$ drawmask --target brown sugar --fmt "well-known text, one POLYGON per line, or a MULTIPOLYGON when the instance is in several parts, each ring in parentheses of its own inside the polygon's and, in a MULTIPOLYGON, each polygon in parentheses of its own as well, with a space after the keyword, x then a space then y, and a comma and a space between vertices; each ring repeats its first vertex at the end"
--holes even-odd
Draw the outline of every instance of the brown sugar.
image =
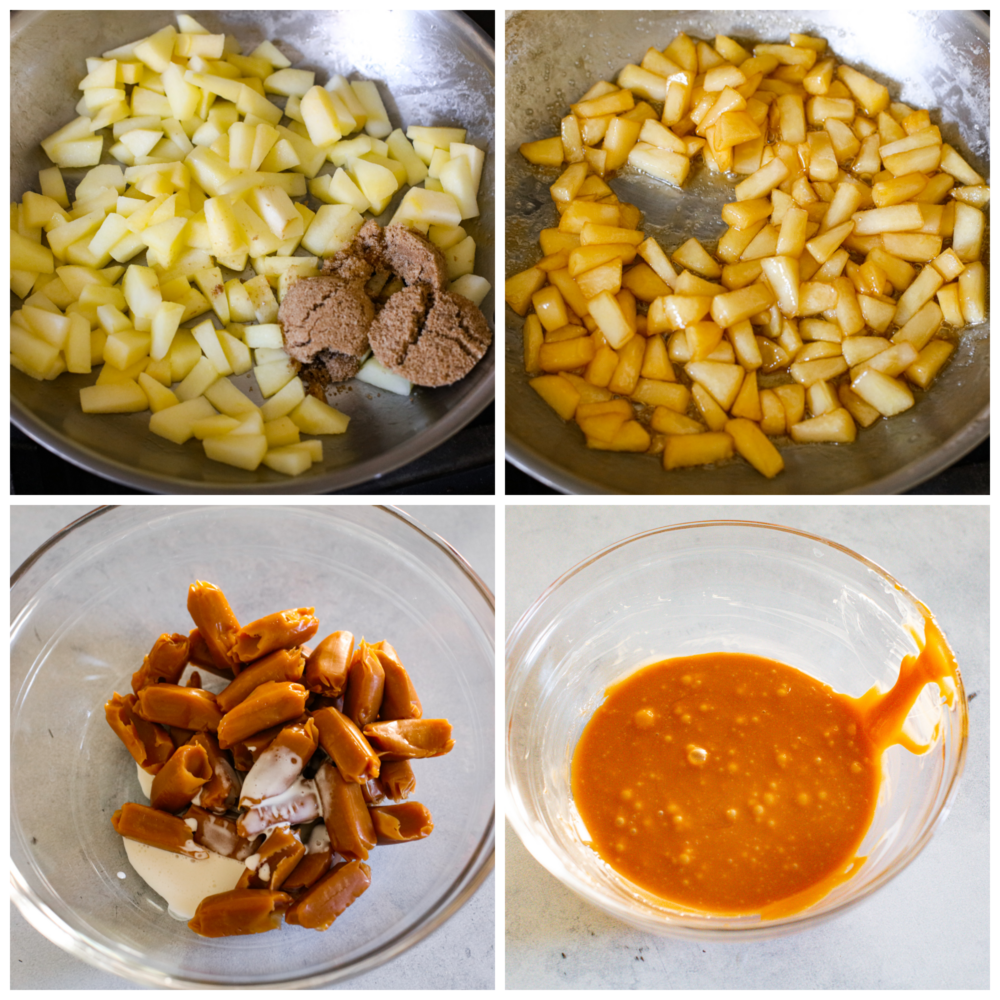
MULTIPOLYGON (((325 352, 353 359, 362 357, 368 349, 368 330, 375 314, 374 306, 364 291, 365 277, 357 276, 346 279, 338 275, 324 275, 297 281, 291 285, 281 304, 278 317, 282 327, 286 353, 300 362, 309 363, 325 352)), ((339 371, 346 371, 351 367, 347 360, 334 359, 336 363, 329 373, 337 380, 339 371)), ((339 374, 340 379, 350 377, 358 371, 356 367, 348 374, 339 374)))
POLYGON ((434 387, 451 384, 467 375, 488 349, 493 336, 480 310, 469 299, 427 284, 415 284, 393 294, 368 332, 373 351, 382 365, 419 385, 434 387))
POLYGON ((324 262, 324 273, 333 273, 343 268, 348 260, 363 259, 378 276, 397 275, 405 284, 428 283, 438 287, 446 287, 448 278, 446 262, 440 250, 415 230, 397 224, 384 228, 373 220, 369 220, 360 229, 350 247, 324 262))
POLYGON ((363 225, 350 245, 324 261, 321 276, 298 279, 288 290, 279 310, 287 354, 313 368, 322 363, 334 383, 354 377, 369 346, 381 364, 417 385, 432 387, 448 385, 464 377, 484 355, 493 338, 482 312, 470 300, 447 290, 447 266, 442 252, 417 231, 397 224, 384 228, 371 219, 363 225))

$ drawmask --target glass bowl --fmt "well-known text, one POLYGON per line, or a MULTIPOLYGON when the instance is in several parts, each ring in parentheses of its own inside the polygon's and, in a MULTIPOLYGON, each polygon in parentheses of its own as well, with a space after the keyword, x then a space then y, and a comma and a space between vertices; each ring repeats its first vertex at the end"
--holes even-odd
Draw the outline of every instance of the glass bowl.
POLYGON ((315 987, 370 970, 404 951, 446 920, 470 897, 492 867, 494 847, 494 611, 492 594, 455 550, 398 510, 368 506, 101 508, 49 539, 14 575, 11 596, 11 846, 13 898, 29 923, 77 958, 143 984, 160 987, 315 987), (415 762, 419 799, 433 812, 434 835, 418 843, 379 848, 371 854, 372 888, 324 934, 284 925, 272 933, 220 939, 202 939, 167 914, 164 901, 133 872, 110 816, 126 801, 143 801, 133 760, 105 721, 104 704, 114 691, 129 692, 131 675, 160 632, 190 629, 186 589, 197 578, 222 587, 241 621, 282 608, 315 605, 324 635, 339 628, 393 643, 411 674, 428 716, 451 719, 456 750, 439 760, 415 762))
POLYGON ((960 676, 950 710, 934 685, 925 686, 907 720, 906 732, 931 749, 918 757, 895 745, 883 754, 883 777, 873 822, 857 854, 868 858, 857 874, 808 908, 785 919, 762 921, 758 915, 734 917, 691 915, 640 889, 605 864, 586 844, 587 834, 571 797, 570 768, 576 742, 610 684, 644 666, 671 657, 723 651, 749 653, 784 662, 855 698, 876 685, 886 691, 896 680, 902 658, 919 650, 910 628, 923 638, 924 621, 918 600, 878 566, 840 545, 794 529, 750 522, 720 521, 677 525, 644 532, 605 548, 561 576, 528 609, 508 636, 506 678, 508 817, 530 853, 550 872, 593 905, 646 931, 700 939, 773 936, 813 925, 861 901, 914 860, 947 813, 964 763, 967 741, 967 704, 960 676))

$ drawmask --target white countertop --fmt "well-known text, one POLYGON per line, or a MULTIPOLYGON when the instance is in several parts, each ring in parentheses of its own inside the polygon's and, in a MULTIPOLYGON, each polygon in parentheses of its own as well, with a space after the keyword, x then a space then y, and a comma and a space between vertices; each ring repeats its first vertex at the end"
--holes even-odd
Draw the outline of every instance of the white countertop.
POLYGON ((739 518, 785 524, 835 540, 880 564, 933 610, 957 656, 970 701, 970 735, 966 766, 951 813, 921 854, 898 876, 852 910, 817 927, 782 938, 746 943, 704 943, 646 935, 590 906, 547 872, 526 850, 508 823, 505 832, 506 985, 508 989, 680 988, 817 989, 989 989, 989 507, 847 504, 843 506, 603 506, 589 505, 508 506, 506 522, 506 634, 530 604, 557 576, 602 547, 651 527, 696 520, 739 518))
MULTIPOLYGON (((329 988, 358 989, 492 989, 495 981, 495 876, 493 872, 464 907, 439 929, 394 960, 374 971, 329 988)), ((114 990, 137 988, 124 979, 95 968, 70 956, 33 929, 11 904, 11 989, 54 990, 114 990)), ((461 553, 490 588, 494 587, 495 555, 494 507, 490 505, 435 506, 399 505, 405 511, 442 537, 461 553)), ((92 509, 95 505, 18 506, 11 507, 11 571, 53 533, 92 509)))

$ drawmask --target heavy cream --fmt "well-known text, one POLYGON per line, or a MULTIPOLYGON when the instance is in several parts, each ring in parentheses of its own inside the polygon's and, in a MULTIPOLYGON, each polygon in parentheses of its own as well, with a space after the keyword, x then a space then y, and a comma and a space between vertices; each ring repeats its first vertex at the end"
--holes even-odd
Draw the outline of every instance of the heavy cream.
MULTIPOLYGON (((244 863, 205 849, 206 859, 194 859, 132 840, 123 837, 128 860, 139 876, 166 901, 170 915, 179 920, 188 920, 193 917, 199 904, 205 897, 234 889, 245 869, 244 863)), ((136 765, 140 786, 148 799, 150 793, 153 777, 136 765)))
POLYGON ((208 851, 206 860, 197 860, 124 838, 125 848, 131 865, 146 884, 166 901, 169 914, 176 919, 186 921, 192 918, 200 902, 208 896, 234 889, 245 869, 243 863, 208 851))

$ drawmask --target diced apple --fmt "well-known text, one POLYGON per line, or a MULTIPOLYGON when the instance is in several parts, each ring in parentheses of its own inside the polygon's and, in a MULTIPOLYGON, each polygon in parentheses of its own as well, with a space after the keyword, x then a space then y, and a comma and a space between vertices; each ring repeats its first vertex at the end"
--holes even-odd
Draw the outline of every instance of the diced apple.
POLYGON ((350 85, 358 100, 364 108, 366 117, 364 127, 367 134, 376 138, 384 138, 390 134, 392 130, 387 113, 376 85, 373 81, 352 81, 350 85))
POLYGON ((267 440, 263 434, 239 434, 231 433, 227 435, 208 437, 202 442, 206 455, 214 460, 250 471, 257 470, 267 451, 267 440))
POLYGON ((83 413, 126 413, 143 411, 149 408, 149 402, 142 388, 133 379, 118 383, 88 386, 80 389, 80 402, 83 413))
POLYGON ((277 392, 270 397, 260 408, 261 416, 265 422, 287 415, 301 403, 305 397, 304 385, 299 377, 293 377, 277 392))
POLYGON ((284 360, 254 367, 254 374, 262 394, 266 398, 271 397, 281 389, 292 379, 296 377, 297 368, 290 358, 284 360))
POLYGON ((297 476, 308 470, 313 463, 312 451, 310 447, 303 443, 270 448, 266 453, 262 461, 264 465, 276 471, 289 476, 297 476))
POLYGON ((290 418, 303 432, 316 435, 323 434, 340 434, 346 431, 351 418, 313 396, 307 395, 303 401, 290 413, 290 418))
MULTIPOLYGON (((388 391, 404 396, 409 395, 412 389, 412 384, 402 376, 388 370, 373 356, 364 363, 355 377, 359 380, 388 391)), ((453 283, 452 290, 455 291, 453 283)))
POLYGON ((359 213, 349 205, 323 205, 319 209, 302 238, 302 246, 311 253, 320 256, 329 256, 348 245, 361 227, 364 221, 359 213))
POLYGON ((300 430, 288 416, 283 416, 264 423, 264 432, 270 449, 300 442, 300 430))
POLYGON ((146 395, 150 410, 154 413, 172 406, 176 405, 180 402, 172 390, 155 379, 146 372, 141 372, 137 377, 137 382, 146 395))
POLYGON ((151 432, 181 445, 193 436, 193 427, 196 422, 215 415, 215 411, 211 403, 203 396, 198 396, 155 412, 150 419, 149 428, 151 432))

